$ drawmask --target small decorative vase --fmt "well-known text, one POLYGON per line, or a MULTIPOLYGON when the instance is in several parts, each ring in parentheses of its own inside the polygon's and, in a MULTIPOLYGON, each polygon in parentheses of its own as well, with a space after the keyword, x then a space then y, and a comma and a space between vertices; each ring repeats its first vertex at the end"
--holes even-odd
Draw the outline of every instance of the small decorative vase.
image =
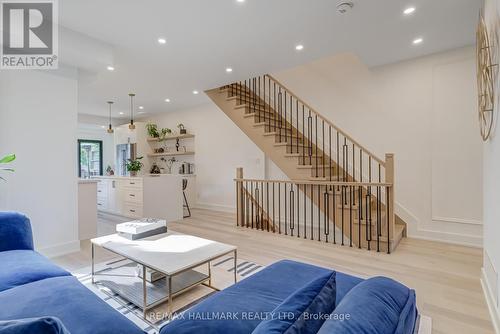
POLYGON ((137 171, 130 171, 130 176, 132 177, 136 177, 137 175, 137 171))
POLYGON ((187 130, 185 129, 180 129, 180 134, 187 134, 187 130))

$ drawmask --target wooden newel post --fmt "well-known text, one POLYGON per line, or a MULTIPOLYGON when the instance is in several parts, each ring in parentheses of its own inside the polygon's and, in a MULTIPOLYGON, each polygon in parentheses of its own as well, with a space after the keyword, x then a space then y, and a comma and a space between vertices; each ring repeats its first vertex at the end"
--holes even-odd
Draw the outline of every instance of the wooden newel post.
POLYGON ((237 226, 244 226, 244 212, 243 203, 244 203, 243 186, 242 181, 238 181, 238 180, 243 179, 243 168, 240 167, 236 169, 236 195, 237 217, 237 226))
POLYGON ((394 163, 394 153, 386 153, 385 158, 385 182, 390 184, 393 186, 388 187, 387 190, 389 198, 389 203, 387 203, 388 208, 387 213, 389 216, 389 228, 388 230, 390 235, 388 237, 390 241, 390 246, 392 251, 392 243, 394 239, 395 215, 395 186, 394 163))

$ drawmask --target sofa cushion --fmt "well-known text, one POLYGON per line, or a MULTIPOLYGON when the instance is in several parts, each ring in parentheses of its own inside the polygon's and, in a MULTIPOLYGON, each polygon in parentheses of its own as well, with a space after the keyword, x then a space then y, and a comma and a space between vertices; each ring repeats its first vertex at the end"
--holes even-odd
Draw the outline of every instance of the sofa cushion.
MULTIPOLYGON (((283 260, 276 263, 226 289, 215 294, 188 310, 180 317, 161 328, 161 334, 174 333, 178 334, 193 333, 200 331, 207 334, 228 331, 235 334, 242 333, 251 333, 263 319, 267 312, 271 312, 283 301, 300 288, 324 274, 331 274, 332 270, 308 264, 287 260, 283 260), (213 319, 212 312, 221 315, 236 315, 235 319, 213 319)), ((363 280, 362 279, 337 272, 336 277, 337 288, 335 300, 339 301, 353 287, 363 280)))
POLYGON ((31 226, 30 221, 27 217, 19 213, 13 212, 0 212, 0 252, 9 250, 22 249, 28 249, 33 250, 33 243, 31 226))
POLYGON ((349 291, 320 329, 318 334, 342 333, 343 334, 412 334, 415 323, 416 315, 415 295, 414 291, 399 283, 391 279, 383 277, 376 277, 367 280, 359 284, 349 291))
POLYGON ((44 317, 40 318, 32 318, 13 320, 4 321, 0 321, 0 334, 24 334, 28 333, 45 334, 70 334, 58 318, 52 317, 44 317))
POLYGON ((274 309, 289 296, 306 284, 326 273, 332 274, 331 270, 293 261, 284 260, 275 263, 236 284, 213 295, 197 305, 183 313, 183 315, 160 329, 162 334, 174 333, 179 334, 184 334, 202 332, 206 334, 211 334, 228 332, 234 334, 243 333, 247 334, 252 332, 266 314, 274 309), (216 315, 225 315, 225 319, 215 319, 216 315), (233 320, 227 320, 230 315, 233 320))
POLYGON ((25 318, 51 316, 58 317, 71 334, 124 334, 145 334, 136 325, 103 301, 83 285, 73 276, 63 276, 41 280, 0 292, 0 305, 9 305, 9 307, 0 307, 0 319, 9 320, 25 318))
POLYGON ((68 276, 71 274, 52 263, 48 259, 36 252, 31 250, 13 250, 9 251, 0 252, 0 263, 2 267, 0 271, 0 292, 14 287, 46 278, 62 276, 68 276))
POLYGON ((264 321, 260 323, 252 333, 255 334, 279 334, 283 333, 290 334, 315 334, 319 330, 323 323, 326 315, 328 315, 334 310, 336 293, 335 272, 325 274, 321 276, 297 291, 290 296, 271 312, 270 317, 264 321))

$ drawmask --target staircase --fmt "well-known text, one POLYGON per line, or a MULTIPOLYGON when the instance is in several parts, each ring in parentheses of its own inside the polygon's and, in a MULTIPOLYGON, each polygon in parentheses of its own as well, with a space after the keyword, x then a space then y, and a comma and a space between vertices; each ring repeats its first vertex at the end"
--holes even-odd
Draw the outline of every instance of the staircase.
POLYGON ((237 176, 238 225, 305 238, 372 250, 392 252, 405 235, 407 225, 394 215, 394 156, 387 153, 384 160, 372 153, 347 134, 317 112, 269 74, 206 91, 206 93, 218 106, 288 177, 291 181, 259 180, 244 179, 241 170, 237 176))

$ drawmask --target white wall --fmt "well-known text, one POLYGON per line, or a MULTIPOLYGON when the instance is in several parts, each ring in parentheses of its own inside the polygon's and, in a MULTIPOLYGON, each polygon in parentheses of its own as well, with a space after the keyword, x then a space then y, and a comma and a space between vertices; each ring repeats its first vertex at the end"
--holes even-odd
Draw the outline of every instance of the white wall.
MULTIPOLYGON (((395 153, 396 190, 397 212, 409 224, 409 236, 482 246, 482 150, 477 121, 474 49, 469 47, 380 67, 368 68, 354 55, 346 54, 330 57, 275 74, 276 78, 314 108, 383 159, 386 153, 395 153)), ((271 164, 271 176, 280 175, 271 164)))
POLYGON ((0 156, 12 152, 17 154, 17 160, 13 165, 15 173, 7 175, 8 183, 0 183, 0 210, 11 210, 23 212, 31 219, 36 248, 50 256, 79 249, 77 219, 76 143, 77 113, 77 72, 72 70, 42 71, 0 71, 0 156))
MULTIPOLYGON (((202 207, 221 210, 235 211, 235 185, 233 180, 235 176, 237 167, 244 167, 245 177, 254 178, 264 178, 264 154, 215 104, 211 103, 194 108, 162 114, 147 120, 157 123, 159 127, 166 127, 177 130, 177 124, 182 123, 186 126, 188 133, 195 133, 194 146, 195 154, 194 158, 197 188, 197 207, 202 207)), ((188 161, 189 158, 184 159, 180 156, 179 159, 188 161)))
MULTIPOLYGON (((499 280, 498 273, 500 269, 500 244, 498 240, 500 236, 500 206, 499 202, 500 196, 500 136, 498 120, 500 100, 500 79, 497 78, 496 90, 497 90, 495 114, 495 127, 491 137, 484 145, 484 177, 483 181, 484 193, 484 203, 483 207, 484 219, 484 245, 483 288, 485 292, 497 333, 500 333, 499 287, 499 280)), ((500 34, 500 0, 486 0, 485 5, 485 18, 491 35, 497 34, 496 38, 495 45, 499 46, 498 34, 500 34)), ((497 58, 492 61, 498 64, 500 59, 500 50, 497 49, 497 58)))

